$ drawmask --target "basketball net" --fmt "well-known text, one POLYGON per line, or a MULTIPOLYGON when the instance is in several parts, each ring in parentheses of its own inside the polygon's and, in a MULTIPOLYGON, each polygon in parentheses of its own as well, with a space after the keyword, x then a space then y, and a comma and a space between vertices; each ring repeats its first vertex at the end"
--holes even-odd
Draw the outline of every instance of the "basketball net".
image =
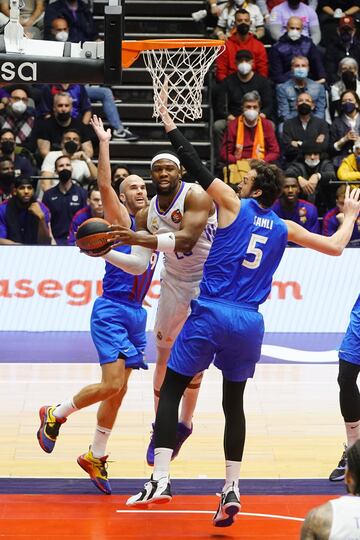
POLYGON ((152 78, 153 84, 154 100, 153 117, 160 119, 160 109, 165 106, 173 120, 183 124, 187 120, 193 121, 202 117, 202 92, 206 73, 218 55, 224 50, 224 46, 196 46, 189 48, 184 46, 176 49, 169 48, 142 51, 144 63, 152 78), (166 80, 168 89, 167 103, 163 103, 161 99, 161 91, 166 80))

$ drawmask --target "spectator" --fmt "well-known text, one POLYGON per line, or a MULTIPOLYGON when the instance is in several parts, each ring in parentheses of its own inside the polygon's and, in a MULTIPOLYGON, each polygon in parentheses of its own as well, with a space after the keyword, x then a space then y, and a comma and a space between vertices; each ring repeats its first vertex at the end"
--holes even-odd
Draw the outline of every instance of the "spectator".
POLYGON ((99 188, 96 181, 88 186, 87 195, 87 205, 83 208, 77 211, 73 217, 70 226, 68 240, 68 245, 75 246, 76 233, 79 227, 82 223, 88 219, 93 218, 104 218, 104 212, 100 193, 99 188))
POLYGON ((89 127, 84 125, 79 119, 72 118, 72 98, 66 93, 60 93, 54 95, 53 110, 53 114, 47 119, 39 123, 36 130, 37 140, 37 147, 40 155, 43 159, 48 154, 50 150, 56 150, 60 149, 62 137, 65 131, 71 128, 79 133, 82 141, 82 148, 88 157, 92 159, 93 153, 93 148, 91 140, 91 132, 89 127))
POLYGON ((98 38, 92 13, 91 12, 87 4, 81 0, 56 0, 56 1, 48 4, 45 10, 44 21, 44 38, 51 41, 53 37, 51 30, 51 24, 53 20, 60 17, 66 19, 69 25, 69 32, 68 41, 76 43, 87 41, 93 41, 98 38))
MULTIPOLYGON (((339 180, 346 181, 351 181, 360 182, 360 136, 354 143, 352 153, 343 159, 338 169, 337 174, 339 180)), ((359 184, 355 185, 352 187, 359 187, 359 184)))
POLYGON ((0 202, 3 202, 11 197, 14 188, 15 174, 15 167, 13 161, 8 157, 0 156, 0 202))
POLYGON ((322 59, 319 51, 310 38, 302 34, 303 26, 302 20, 298 17, 290 17, 287 23, 286 31, 270 49, 269 54, 269 61, 270 77, 275 84, 284 83, 292 77, 291 64, 292 58, 298 56, 306 57, 309 62, 309 78, 319 83, 324 83, 326 79, 326 74, 322 59))
MULTIPOLYGON (((348 495, 331 500, 320 506, 311 510, 306 517, 301 530, 301 540, 327 540, 330 538, 338 540, 351 539, 359 538, 359 507, 360 485, 360 441, 358 440, 346 450, 345 457, 347 465, 345 472, 345 482, 348 495)), ((356 364, 351 363, 352 370, 356 370, 356 364)))
MULTIPOLYGON (((238 161, 252 159, 262 159, 269 163, 277 161, 280 156, 280 151, 272 123, 272 122, 260 116, 261 104, 261 100, 257 91, 253 91, 244 95, 242 103, 242 114, 230 122, 225 133, 220 152, 220 157, 222 161, 228 164, 238 164, 238 161)), ((231 183, 237 183, 232 180, 231 183)))
POLYGON ((0 129, 9 128, 15 133, 16 143, 28 148, 31 152, 33 150, 32 141, 32 133, 35 121, 35 109, 29 105, 29 94, 26 86, 20 86, 18 87, 12 87, 7 104, 0 114, 0 129))
POLYGON ((352 57, 360 64, 360 41, 356 35, 356 30, 354 18, 346 16, 340 19, 336 30, 333 34, 331 41, 327 46, 324 61, 327 74, 327 81, 330 85, 338 79, 338 70, 339 62, 345 57, 352 57))
POLYGON ((271 119, 273 112, 273 89, 270 80, 253 71, 254 58, 251 52, 247 50, 239 50, 236 54, 237 72, 227 77, 215 88, 213 101, 214 107, 214 115, 216 120, 214 124, 214 139, 215 155, 218 156, 222 137, 228 121, 233 120, 241 114, 243 96, 249 92, 257 90, 260 96, 261 102, 261 109, 260 113, 263 118, 271 119))
MULTIPOLYGON (((22 2, 20 9, 20 22, 24 29, 25 33, 28 38, 41 39, 43 35, 43 23, 45 6, 44 8, 44 0, 27 0, 22 2)), ((0 25, 3 26, 8 23, 10 15, 10 4, 9 0, 0 0, 0 25)))
POLYGON ((270 21, 268 26, 271 36, 274 41, 278 41, 282 35, 286 32, 287 24, 290 17, 299 17, 303 22, 303 28, 302 32, 304 36, 310 37, 315 45, 319 44, 321 39, 321 35, 318 17, 314 9, 299 0, 286 0, 273 8, 270 15, 270 21))
POLYGON ((50 218, 49 209, 41 202, 36 200, 34 193, 34 188, 30 179, 23 177, 19 177, 15 179, 13 196, 0 205, 0 245, 18 244, 33 245, 47 245, 51 243, 51 238, 49 226, 50 218))
POLYGON ((340 116, 333 120, 330 130, 330 149, 335 167, 338 168, 343 159, 351 153, 355 141, 359 140, 360 126, 360 117, 359 113, 360 107, 360 98, 353 90, 347 90, 340 97, 340 116))
POLYGON ((28 150, 16 145, 14 131, 5 128, 0 131, 0 148, 1 156, 7 157, 13 161, 15 169, 15 175, 17 176, 21 175, 29 178, 37 172, 33 162, 32 156, 28 150))
POLYGON ((292 77, 287 81, 277 86, 276 91, 278 103, 278 115, 280 122, 296 116, 297 112, 296 108, 297 98, 299 94, 306 93, 311 96, 314 106, 314 115, 319 118, 325 118, 326 98, 324 86, 308 78, 309 70, 309 62, 307 58, 302 56, 297 56, 292 59, 291 64, 292 77))
POLYGON ((326 150, 329 145, 329 126, 325 120, 316 117, 314 113, 315 105, 313 100, 310 94, 304 92, 299 94, 296 100, 296 108, 297 114, 295 117, 285 121, 283 127, 282 141, 284 157, 289 162, 295 159, 299 156, 302 145, 304 141, 315 142, 322 145, 326 150))
POLYGON ((347 90, 354 90, 360 98, 360 82, 358 76, 358 64, 354 58, 346 57, 339 62, 338 74, 340 79, 331 86, 330 91, 330 110, 332 118, 333 118, 339 114, 340 96, 347 90))
POLYGON ((57 151, 50 151, 45 158, 42 164, 41 171, 41 176, 45 178, 41 182, 41 188, 44 192, 54 185, 54 181, 50 180, 49 177, 53 177, 55 172, 55 163, 58 157, 64 155, 70 158, 72 166, 72 179, 79 184, 84 185, 97 178, 97 168, 90 158, 85 153, 81 148, 81 141, 80 134, 76 131, 70 129, 64 132, 61 144, 61 150, 57 151))
POLYGON ((319 0, 318 9, 319 17, 321 25, 323 38, 322 43, 325 47, 331 42, 336 34, 336 30, 339 20, 353 16, 357 13, 360 13, 360 8, 358 0, 319 0))
POLYGON ((336 174, 332 162, 324 157, 324 145, 313 142, 305 141, 301 147, 302 156, 295 160, 286 170, 286 176, 297 178, 301 191, 307 200, 315 204, 321 217, 333 204, 331 189, 328 182, 336 180, 336 174))
POLYGON ((315 205, 305 200, 299 199, 300 189, 297 178, 285 176, 283 183, 283 191, 281 196, 274 204, 272 208, 277 215, 283 219, 294 221, 309 231, 315 233, 319 233, 318 213, 315 205))
POLYGON ((49 189, 44 193, 43 200, 44 204, 48 207, 51 213, 51 229, 57 245, 67 245, 67 239, 71 221, 75 213, 86 205, 87 197, 87 192, 81 187, 75 184, 72 179, 72 166, 70 158, 66 156, 60 156, 55 163, 55 171, 59 178, 59 182, 57 186, 49 189))
POLYGON ((57 94, 64 94, 66 93, 71 96, 72 102, 71 117, 80 120, 85 124, 89 124, 92 112, 91 109, 91 104, 86 90, 84 85, 78 84, 59 83, 57 84, 44 84, 42 89, 41 100, 38 112, 41 116, 50 117, 54 106, 54 96, 57 94))
POLYGON ((235 14, 235 22, 236 30, 228 39, 225 44, 225 49, 223 53, 216 58, 216 78, 219 83, 228 76, 237 71, 236 56, 236 51, 245 49, 248 50, 253 54, 254 60, 253 67, 254 71, 266 77, 268 76, 268 62, 266 50, 263 44, 254 36, 250 32, 250 15, 246 10, 240 9, 235 14))
POLYGON ((51 37, 46 39, 62 42, 67 42, 69 38, 69 25, 66 18, 60 16, 55 18, 51 21, 51 25, 50 29, 51 37))
POLYGON ((265 33, 264 26, 264 19, 258 6, 250 1, 244 0, 229 0, 223 7, 219 16, 216 28, 214 34, 220 39, 225 39, 231 35, 231 32, 235 24, 235 13, 240 7, 248 12, 250 16, 250 32, 259 39, 263 38, 265 33))
MULTIPOLYGON (((336 207, 332 209, 327 212, 323 219, 322 234, 326 236, 332 236, 337 230, 342 223, 344 217, 343 210, 346 187, 346 185, 341 185, 336 192, 336 207)), ((354 230, 349 243, 350 246, 360 246, 360 216, 354 224, 354 230)))
POLYGON ((131 174, 132 174, 130 170, 127 166, 121 165, 117 165, 113 167, 111 172, 112 184, 115 182, 124 180, 125 178, 131 174))

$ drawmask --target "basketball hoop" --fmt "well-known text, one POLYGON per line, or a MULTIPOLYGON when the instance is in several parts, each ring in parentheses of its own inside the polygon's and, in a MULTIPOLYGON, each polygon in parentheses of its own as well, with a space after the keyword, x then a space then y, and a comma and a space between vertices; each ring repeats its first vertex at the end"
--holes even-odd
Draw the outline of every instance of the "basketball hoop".
POLYGON ((165 106, 170 114, 173 120, 183 123, 186 119, 192 121, 202 117, 202 93, 205 75, 217 56, 224 50, 224 41, 200 39, 164 40, 129 41, 122 41, 122 67, 130 67, 142 52, 145 65, 153 80, 154 102, 153 117, 158 119, 160 115, 160 109, 165 106), (167 83, 167 103, 162 103, 161 92, 165 82, 167 83))

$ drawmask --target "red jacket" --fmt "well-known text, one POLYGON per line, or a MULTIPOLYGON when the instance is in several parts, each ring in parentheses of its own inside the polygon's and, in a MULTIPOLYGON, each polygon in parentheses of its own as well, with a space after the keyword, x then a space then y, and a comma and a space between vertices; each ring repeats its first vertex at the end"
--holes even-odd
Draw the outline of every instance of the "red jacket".
POLYGON ((268 77, 268 60, 266 50, 263 44, 255 37, 250 32, 245 40, 241 40, 238 34, 236 32, 226 40, 225 49, 216 60, 216 80, 219 82, 228 76, 237 71, 237 65, 235 59, 236 52, 243 49, 251 51, 254 57, 253 67, 254 71, 265 77, 268 77))
MULTIPOLYGON (((230 121, 227 130, 227 134, 225 131, 220 151, 220 157, 223 162, 231 164, 232 163, 236 163, 235 151, 237 134, 238 118, 233 119, 235 120, 230 121)), ((272 122, 266 119, 262 118, 262 122, 265 142, 265 152, 264 161, 270 163, 280 159, 280 150, 273 126, 272 122)), ((250 159, 252 152, 253 142, 255 134, 255 128, 250 128, 245 125, 244 134, 244 146, 241 158, 244 159, 250 159)))

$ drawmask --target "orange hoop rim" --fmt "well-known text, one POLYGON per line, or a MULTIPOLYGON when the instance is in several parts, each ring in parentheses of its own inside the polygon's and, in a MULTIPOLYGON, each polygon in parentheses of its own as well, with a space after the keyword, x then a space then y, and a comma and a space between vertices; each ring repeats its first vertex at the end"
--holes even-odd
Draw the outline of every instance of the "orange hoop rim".
POLYGON ((221 40, 202 39, 192 38, 186 39, 166 39, 138 40, 129 41, 124 39, 122 42, 122 67, 127 68, 133 64, 142 52, 147 50, 187 48, 206 47, 208 48, 213 47, 220 47, 224 45, 225 41, 221 40))

